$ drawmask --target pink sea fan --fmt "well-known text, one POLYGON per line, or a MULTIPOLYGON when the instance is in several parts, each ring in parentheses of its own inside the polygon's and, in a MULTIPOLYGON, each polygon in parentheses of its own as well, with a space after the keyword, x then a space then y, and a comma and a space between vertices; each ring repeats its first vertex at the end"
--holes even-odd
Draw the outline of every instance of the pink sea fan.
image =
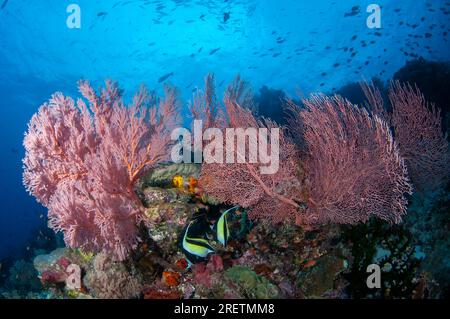
POLYGON ((377 116, 372 116, 363 108, 359 108, 338 96, 330 98, 321 95, 317 95, 304 101, 306 108, 293 114, 303 125, 303 134, 306 145, 303 156, 303 163, 307 178, 305 187, 307 192, 308 216, 312 222, 321 223, 328 222, 347 223, 351 224, 366 220, 372 215, 388 221, 397 223, 401 221, 401 216, 406 213, 407 202, 405 195, 411 192, 411 186, 408 180, 406 167, 386 123, 377 116))
POLYGON ((121 260, 125 259, 138 242, 137 225, 142 216, 142 204, 134 192, 134 184, 144 171, 167 159, 171 144, 170 134, 172 129, 178 122, 178 106, 176 90, 166 87, 166 98, 161 100, 158 107, 149 107, 151 101, 146 90, 142 88, 135 96, 131 105, 127 107, 123 103, 119 89, 115 83, 107 81, 106 86, 98 95, 86 81, 79 81, 80 91, 89 103, 88 107, 81 98, 76 103, 70 98, 57 93, 52 96, 49 103, 43 105, 30 121, 24 141, 26 152, 24 160, 24 183, 28 191, 49 209, 49 226, 58 231, 62 231, 68 246, 96 252, 103 251, 111 254, 117 259, 121 260))
POLYGON ((222 127, 225 125, 224 120, 224 115, 220 103, 217 99, 215 92, 215 82, 213 74, 208 74, 205 78, 205 87, 204 91, 201 90, 197 90, 189 107, 192 117, 197 120, 203 120, 203 129, 212 128, 222 127))
MULTIPOLYGON (((277 127, 275 123, 268 120, 258 120, 250 110, 254 108, 252 96, 249 92, 246 83, 237 78, 227 89, 224 99, 224 137, 226 128, 238 128, 244 130, 248 128, 265 128, 269 131, 273 128, 280 129, 279 150, 279 170, 273 174, 261 174, 260 169, 264 164, 259 162, 253 163, 248 160, 248 154, 241 154, 235 144, 224 143, 223 147, 226 154, 231 153, 234 157, 234 163, 210 163, 204 162, 201 169, 200 184, 207 193, 222 202, 233 204, 238 204, 250 210, 250 217, 268 221, 277 222, 288 219, 301 224, 301 206, 294 200, 300 197, 297 171, 298 155, 294 144, 288 140, 282 128, 277 127), (247 160, 243 163, 237 162, 239 157, 247 160)), ((248 138, 245 142, 245 150, 249 149, 250 142, 248 138)), ((263 141, 255 141, 256 144, 263 141)))
POLYGON ((413 86, 396 81, 391 84, 389 96, 393 109, 392 120, 395 133, 395 139, 399 146, 400 151, 408 167, 408 171, 415 188, 419 191, 429 190, 434 191, 441 186, 449 179, 450 173, 450 154, 449 145, 441 127, 441 121, 440 110, 436 108, 434 104, 427 102, 417 86, 413 86))
POLYGON ((394 138, 398 145, 401 154, 408 168, 408 172, 416 192, 421 194, 425 191, 434 191, 444 184, 450 176, 450 152, 448 143, 442 129, 440 111, 434 104, 428 103, 418 88, 409 84, 403 84, 398 81, 393 81, 389 89, 389 99, 392 109, 391 113, 387 112, 380 91, 371 83, 362 83, 361 85, 368 101, 368 105, 374 112, 389 123, 394 128, 394 138))
MULTIPOLYGON (((275 223, 288 220, 305 225, 331 222, 352 224, 365 221, 371 216, 376 216, 390 222, 400 222, 402 215, 406 213, 407 200, 405 195, 411 193, 406 166, 393 139, 389 127, 383 119, 360 108, 339 97, 330 98, 320 95, 304 101, 305 108, 301 109, 292 102, 289 102, 293 116, 289 122, 293 140, 302 142, 295 145, 282 128, 280 136, 280 169, 274 174, 259 174, 260 163, 203 163, 201 173, 200 184, 207 193, 222 202, 240 205, 250 210, 250 217, 275 223)), ((238 78, 226 91, 224 99, 224 128, 276 128, 275 124, 268 120, 256 118, 250 109, 254 109, 252 100, 244 82, 238 78)), ((372 101, 377 102, 378 111, 383 112, 381 96, 373 92, 372 101)), ((247 159, 247 155, 235 153, 236 157, 241 156, 247 159)), ((225 152, 229 151, 229 145, 224 144, 225 152)))
POLYGON ((97 251, 101 249, 105 240, 101 235, 100 225, 96 223, 95 211, 88 210, 85 206, 90 200, 83 189, 86 183, 78 181, 68 181, 60 182, 56 191, 52 196, 49 204, 47 204, 48 210, 49 226, 56 231, 60 231, 63 233, 65 242, 69 247, 75 248, 80 247, 87 251, 97 251))
POLYGON ((84 163, 88 155, 93 153, 98 143, 89 113, 86 109, 78 109, 71 98, 66 97, 59 93, 55 93, 48 103, 44 104, 32 118, 28 125, 28 129, 24 139, 24 145, 27 153, 23 161, 24 165, 24 183, 28 190, 44 205, 48 205, 50 198, 56 190, 59 183, 67 179, 77 180, 83 178, 87 173, 84 163))
POLYGON ((387 110, 384 104, 384 100, 380 91, 371 80, 370 82, 362 81, 360 84, 362 90, 367 100, 365 103, 365 107, 373 114, 378 116, 382 119, 390 126, 392 121, 391 114, 387 110))

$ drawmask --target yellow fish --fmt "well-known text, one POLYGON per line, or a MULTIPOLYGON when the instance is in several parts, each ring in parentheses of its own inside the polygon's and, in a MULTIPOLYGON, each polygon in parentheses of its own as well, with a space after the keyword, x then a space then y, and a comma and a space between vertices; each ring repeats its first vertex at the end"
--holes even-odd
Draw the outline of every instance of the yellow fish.
POLYGON ((179 175, 176 175, 174 176, 172 181, 174 186, 178 188, 182 188, 184 185, 184 181, 183 177, 179 175))
POLYGON ((189 176, 188 183, 188 188, 191 193, 195 193, 196 191, 196 189, 198 185, 198 180, 196 178, 190 177, 189 176))

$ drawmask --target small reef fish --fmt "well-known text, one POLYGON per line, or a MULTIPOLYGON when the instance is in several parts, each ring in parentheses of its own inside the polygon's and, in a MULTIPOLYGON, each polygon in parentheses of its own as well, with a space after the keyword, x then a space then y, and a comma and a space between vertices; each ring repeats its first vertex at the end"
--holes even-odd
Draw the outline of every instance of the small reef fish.
POLYGON ((198 179, 191 177, 189 177, 187 186, 190 193, 196 193, 198 184, 198 179))
POLYGON ((231 12, 225 12, 223 15, 223 22, 226 23, 230 18, 230 16, 231 12))
POLYGON ((162 76, 158 79, 158 83, 164 82, 166 80, 170 77, 174 75, 174 73, 172 72, 169 73, 162 76))
POLYGON ((162 277, 163 281, 167 286, 171 287, 175 287, 179 285, 181 276, 180 273, 171 271, 164 271, 162 277))
POLYGON ((8 2, 8 0, 5 0, 2 4, 0 8, 2 10, 5 8, 8 2))
POLYGON ((344 17, 347 17, 354 16, 360 13, 360 7, 358 6, 353 6, 351 9, 351 11, 344 14, 344 17))
POLYGON ((303 268, 309 268, 313 266, 317 263, 316 260, 311 260, 307 261, 304 265, 303 268))
POLYGON ((187 260, 185 259, 187 258, 182 258, 178 260, 177 260, 175 264, 178 268, 184 270, 188 268, 189 266, 189 264, 187 260))
POLYGON ((218 211, 212 212, 207 209, 200 209, 192 216, 191 220, 187 225, 180 238, 180 243, 181 249, 185 256, 189 267, 194 264, 205 260, 210 253, 213 253, 220 249, 217 244, 227 247, 231 232, 229 228, 228 221, 229 216, 232 212, 239 216, 240 214, 238 210, 240 206, 236 205, 221 212, 218 211), (213 216, 217 213, 216 217, 213 216))
POLYGON ((191 221, 186 228, 183 236, 182 245, 182 249, 187 253, 186 255, 191 258, 186 258, 191 265, 192 263, 191 259, 201 259, 206 258, 208 254, 212 253, 216 250, 209 244, 207 240, 201 237, 190 237, 189 233, 192 225, 195 221, 191 221))
POLYGON ((209 55, 213 55, 215 53, 222 48, 219 48, 221 47, 217 48, 216 48, 210 51, 209 55))

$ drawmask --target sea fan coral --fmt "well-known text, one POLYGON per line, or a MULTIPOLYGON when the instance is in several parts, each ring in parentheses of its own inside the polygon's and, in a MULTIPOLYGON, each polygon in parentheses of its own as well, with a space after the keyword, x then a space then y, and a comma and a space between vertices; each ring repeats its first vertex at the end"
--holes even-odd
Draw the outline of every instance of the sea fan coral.
POLYGON ((90 102, 88 107, 81 98, 76 103, 70 98, 57 93, 31 118, 24 141, 26 152, 24 160, 24 183, 27 189, 40 202, 49 209, 49 226, 63 233, 68 246, 96 252, 103 251, 111 254, 117 259, 122 260, 126 258, 130 250, 136 246, 139 240, 136 226, 142 215, 142 204, 136 195, 133 188, 136 181, 144 171, 167 159, 171 142, 170 136, 171 130, 178 122, 177 95, 174 89, 166 87, 166 98, 160 101, 159 108, 148 106, 153 102, 147 91, 143 88, 134 96, 132 104, 128 107, 124 105, 119 89, 115 83, 107 81, 105 89, 98 95, 86 81, 79 81, 80 92, 90 102))
POLYGON ((382 94, 373 81, 367 82, 364 81, 360 83, 361 88, 367 100, 364 104, 367 109, 371 111, 371 113, 378 116, 385 121, 390 126, 392 121, 391 114, 387 110, 384 104, 384 100, 382 94))
MULTIPOLYGON (((259 162, 253 162, 249 160, 249 155, 242 151, 234 143, 224 143, 223 148, 225 154, 232 154, 234 161, 225 163, 212 163, 204 162, 201 169, 200 186, 210 195, 222 202, 233 204, 237 204, 249 209, 251 217, 274 222, 279 222, 287 218, 301 224, 300 204, 295 201, 299 196, 299 183, 296 177, 298 158, 295 145, 289 141, 282 130, 274 122, 267 120, 258 120, 251 111, 253 107, 253 99, 245 82, 241 81, 238 77, 228 88, 224 96, 225 124, 223 136, 227 135, 225 129, 232 128, 245 130, 249 128, 266 128, 270 133, 272 128, 280 129, 279 140, 279 168, 274 174, 261 174, 261 168, 267 164, 259 162)), ((251 143, 261 144, 265 141, 259 140, 251 142, 249 138, 244 142, 247 151, 251 143)), ((269 149, 275 147, 267 141, 269 149)))
POLYGON ((224 122, 223 111, 215 93, 215 80, 213 74, 208 74, 205 78, 205 87, 204 91, 198 90, 195 94, 192 102, 189 107, 189 109, 193 118, 199 120, 203 120, 203 129, 218 127, 223 127, 225 123, 224 122))
POLYGON ((404 159, 407 166, 409 175, 416 191, 420 193, 427 191, 433 191, 444 185, 450 175, 450 151, 448 143, 442 129, 440 111, 433 103, 428 103, 423 95, 416 86, 395 81, 391 83, 388 94, 392 112, 388 113, 380 92, 372 83, 362 83, 361 85, 368 101, 368 106, 378 115, 389 123, 394 128, 394 137, 399 147, 400 153, 404 159))
MULTIPOLYGON (((366 221, 372 214, 390 222, 399 222, 406 211, 407 201, 405 195, 411 192, 411 186, 408 179, 406 167, 390 132, 388 125, 379 117, 371 114, 364 109, 359 109, 344 99, 337 97, 314 96, 308 100, 304 100, 305 108, 297 107, 291 100, 290 105, 292 113, 290 128, 294 140, 302 142, 295 145, 282 129, 279 140, 280 150, 280 169, 274 174, 259 174, 258 168, 261 164, 235 162, 231 164, 207 163, 202 164, 200 183, 207 193, 220 201, 232 204, 238 204, 249 209, 251 217, 273 222, 278 222, 290 219, 298 224, 319 224, 328 222, 351 223, 366 221)), ((226 127, 246 129, 250 127, 264 128, 273 128, 277 127, 273 122, 263 119, 257 119, 251 111, 253 107, 244 83, 238 79, 230 85, 224 97, 225 123, 226 127)), ((236 156, 247 157, 235 150, 229 150, 227 143, 224 148, 227 152, 236 151, 236 156)))
POLYGON ((308 216, 312 222, 322 223, 327 222, 347 223, 351 224, 366 220, 372 215, 379 217, 390 222, 399 222, 406 211, 407 201, 404 194, 411 193, 411 186, 408 180, 406 167, 386 123, 377 116, 371 116, 364 108, 360 108, 337 96, 330 98, 321 95, 317 95, 303 102, 307 108, 293 112, 297 120, 303 124, 303 135, 306 145, 303 156, 303 163, 307 177, 305 187, 307 196, 308 216))
POLYGON ((450 154, 449 145, 443 132, 441 126, 441 121, 440 110, 435 108, 435 105, 427 102, 422 94, 417 87, 395 81, 391 84, 389 96, 393 109, 392 120, 395 132, 395 139, 399 146, 400 151, 408 167, 408 171, 415 188, 419 191, 429 190, 433 191, 445 184, 450 175, 450 154))

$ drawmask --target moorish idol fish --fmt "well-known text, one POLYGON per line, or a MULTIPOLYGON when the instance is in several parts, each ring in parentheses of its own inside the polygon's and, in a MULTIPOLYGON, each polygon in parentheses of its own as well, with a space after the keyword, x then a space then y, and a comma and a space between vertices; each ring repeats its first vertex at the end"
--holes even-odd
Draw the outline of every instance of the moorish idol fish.
POLYGON ((223 212, 217 221, 216 224, 215 229, 216 227, 216 233, 217 241, 221 243, 222 245, 226 247, 227 245, 228 239, 230 235, 229 228, 228 229, 227 215, 229 212, 238 208, 238 206, 234 206, 234 207, 228 209, 223 212))
POLYGON ((186 228, 183 236, 182 243, 182 248, 187 258, 186 258, 191 264, 195 261, 201 260, 207 257, 207 255, 214 252, 214 249, 204 237, 200 236, 194 236, 191 234, 192 226, 195 221, 191 221, 186 228))

